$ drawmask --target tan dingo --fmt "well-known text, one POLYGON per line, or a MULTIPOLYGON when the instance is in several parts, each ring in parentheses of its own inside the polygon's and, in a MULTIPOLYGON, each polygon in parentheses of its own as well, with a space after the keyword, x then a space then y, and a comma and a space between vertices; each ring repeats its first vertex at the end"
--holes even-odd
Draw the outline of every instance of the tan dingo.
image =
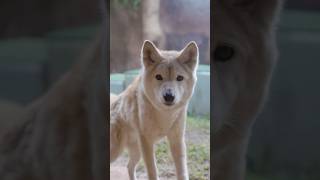
POLYGON ((170 147, 175 164, 177 177, 180 180, 189 180, 188 175, 186 153, 184 134, 188 103, 193 93, 196 82, 196 71, 198 63, 198 48, 195 42, 190 42, 182 51, 164 51, 157 49, 153 43, 149 41, 145 41, 143 45, 141 55, 142 69, 140 74, 128 88, 116 98, 112 96, 113 102, 110 109, 110 158, 112 162, 120 155, 124 148, 128 148, 129 154, 128 172, 131 180, 135 180, 135 168, 142 155, 147 171, 150 180, 158 180, 154 151, 154 143, 166 136, 169 141, 170 147))

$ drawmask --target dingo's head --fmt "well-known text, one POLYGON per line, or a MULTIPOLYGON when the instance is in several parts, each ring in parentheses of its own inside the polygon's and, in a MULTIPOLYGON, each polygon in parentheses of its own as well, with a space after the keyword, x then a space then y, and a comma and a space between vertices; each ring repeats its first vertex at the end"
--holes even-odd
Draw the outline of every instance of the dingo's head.
POLYGON ((247 127, 251 124, 262 107, 266 95, 268 90, 273 68, 276 62, 277 54, 275 38, 275 28, 279 11, 281 6, 281 0, 270 0, 266 1, 262 0, 220 0, 214 1, 213 10, 214 33, 213 50, 211 54, 213 70, 213 84, 214 88, 213 93, 214 100, 213 115, 214 133, 221 129, 230 129, 234 130, 241 127, 247 127))
POLYGON ((143 67, 141 72, 142 74, 142 83, 143 89, 147 97, 153 105, 163 109, 167 109, 181 105, 185 105, 192 95, 197 78, 196 75, 196 71, 198 64, 198 48, 195 42, 190 42, 185 48, 180 51, 167 51, 159 50, 153 43, 149 41, 145 41, 142 48, 141 55, 142 65, 143 67))

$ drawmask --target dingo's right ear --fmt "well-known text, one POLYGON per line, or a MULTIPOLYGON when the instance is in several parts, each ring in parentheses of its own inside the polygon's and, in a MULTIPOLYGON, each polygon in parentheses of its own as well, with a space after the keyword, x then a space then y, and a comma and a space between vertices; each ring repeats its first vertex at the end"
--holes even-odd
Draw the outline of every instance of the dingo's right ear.
POLYGON ((153 65, 160 62, 161 61, 161 57, 157 48, 151 41, 146 40, 143 45, 142 48, 141 54, 142 64, 146 67, 153 65))

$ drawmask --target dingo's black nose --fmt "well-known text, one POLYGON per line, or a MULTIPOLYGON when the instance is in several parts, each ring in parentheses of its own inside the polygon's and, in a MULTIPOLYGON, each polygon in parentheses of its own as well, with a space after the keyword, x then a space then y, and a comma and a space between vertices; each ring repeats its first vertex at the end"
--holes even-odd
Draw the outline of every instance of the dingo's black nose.
POLYGON ((172 93, 173 92, 169 91, 165 93, 164 96, 163 96, 166 102, 171 103, 174 101, 175 97, 172 93))

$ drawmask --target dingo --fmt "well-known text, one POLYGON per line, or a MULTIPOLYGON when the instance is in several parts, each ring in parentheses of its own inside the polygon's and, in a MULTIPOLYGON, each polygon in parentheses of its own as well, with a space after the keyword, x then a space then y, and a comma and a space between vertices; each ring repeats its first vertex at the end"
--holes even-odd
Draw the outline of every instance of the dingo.
POLYGON ((184 134, 188 103, 193 93, 196 82, 196 71, 198 64, 198 48, 195 42, 190 42, 182 51, 165 51, 159 50, 151 41, 145 41, 143 45, 141 53, 142 69, 140 74, 128 88, 116 98, 112 97, 113 102, 110 109, 110 156, 111 162, 117 158, 124 148, 128 148, 129 154, 128 173, 131 180, 135 180, 135 168, 142 155, 147 171, 150 180, 158 180, 154 151, 154 143, 160 139, 166 136, 169 141, 172 156, 175 163, 177 179, 182 180, 189 180, 188 175, 184 134))

